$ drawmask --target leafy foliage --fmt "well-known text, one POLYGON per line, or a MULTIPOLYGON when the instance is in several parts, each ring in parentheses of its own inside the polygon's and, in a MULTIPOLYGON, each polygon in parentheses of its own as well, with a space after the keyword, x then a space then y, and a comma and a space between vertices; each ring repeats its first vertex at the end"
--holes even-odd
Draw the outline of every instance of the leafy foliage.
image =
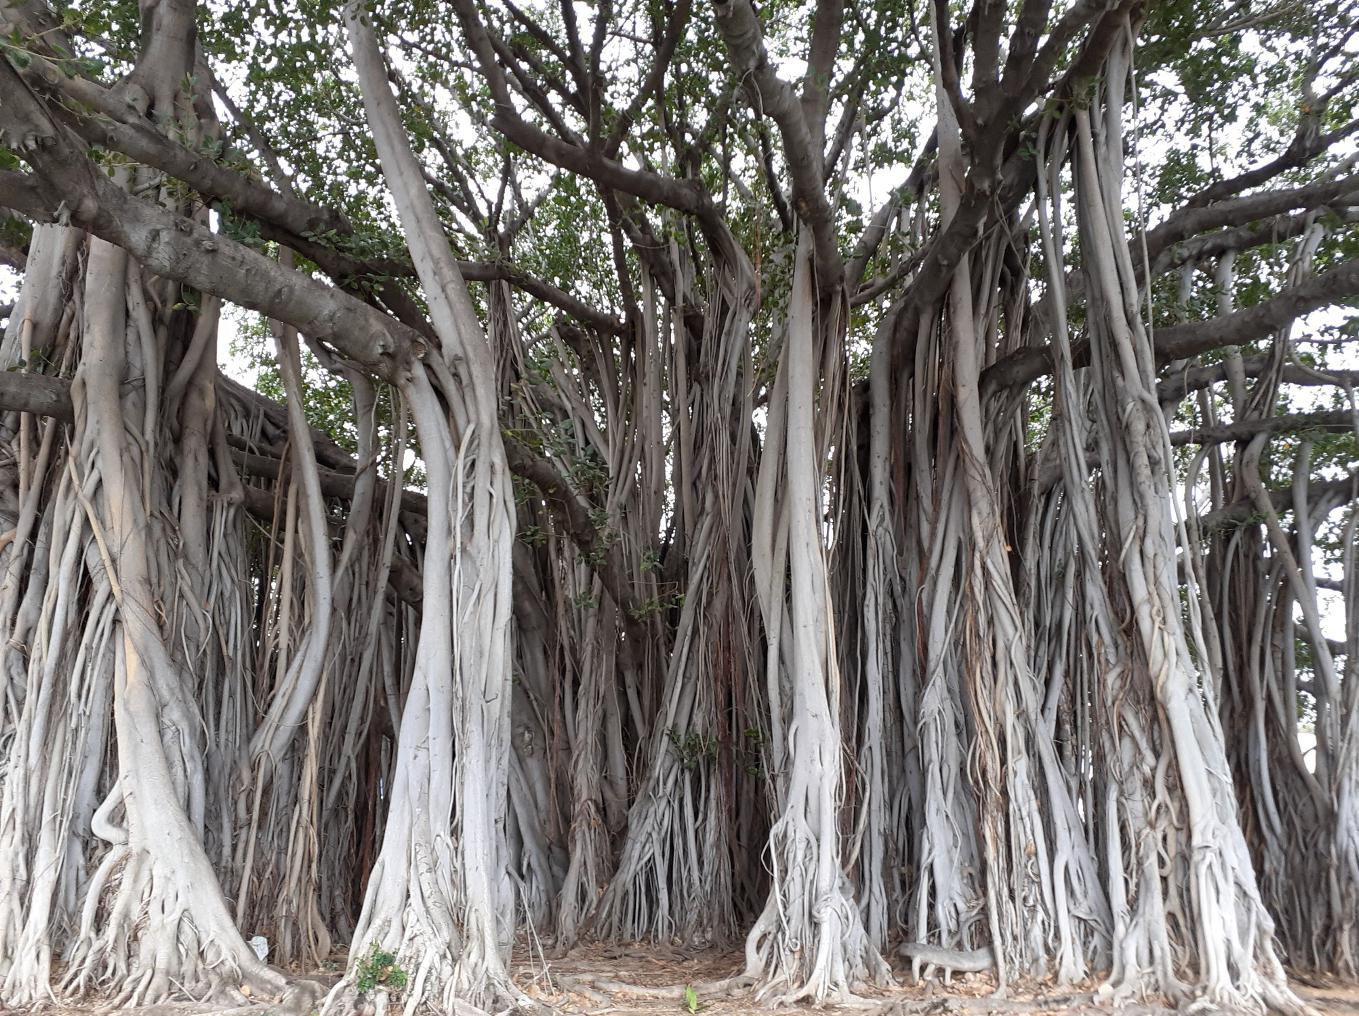
POLYGON ((379 989, 400 992, 407 986, 408 978, 407 972, 396 964, 396 957, 375 944, 370 953, 356 965, 355 983, 358 991, 365 994, 379 989))

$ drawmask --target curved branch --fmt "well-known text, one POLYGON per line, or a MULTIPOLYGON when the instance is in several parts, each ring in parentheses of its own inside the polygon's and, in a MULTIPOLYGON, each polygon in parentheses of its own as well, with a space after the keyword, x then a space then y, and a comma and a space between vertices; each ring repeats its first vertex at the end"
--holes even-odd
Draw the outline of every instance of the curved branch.
MULTIPOLYGON (((1332 180, 1324 180, 1293 188, 1267 191, 1238 198, 1225 199, 1206 206, 1188 205, 1145 234, 1148 255, 1154 259, 1171 245, 1215 229, 1240 225, 1297 209, 1315 208, 1359 193, 1359 176, 1354 175, 1332 180)), ((1130 246, 1140 251, 1140 242, 1134 237, 1130 246)))
MULTIPOLYGON (((592 520, 589 506, 572 490, 553 462, 507 434, 504 441, 510 470, 537 486, 552 514, 598 575, 638 644, 645 644, 645 630, 639 621, 640 607, 628 590, 625 565, 617 547, 604 544, 592 520)), ((75 421, 70 380, 42 375, 0 371, 0 412, 30 413, 68 423, 75 421)), ((324 434, 313 432, 319 456, 329 467, 317 470, 323 496, 347 501, 353 497, 358 466, 348 454, 330 444, 324 434)), ((275 481, 286 475, 281 457, 233 445, 232 458, 246 475, 275 481)), ((284 409, 266 398, 223 377, 222 382, 235 395, 270 414, 278 422, 284 409)), ((401 511, 423 521, 427 511, 427 498, 418 491, 402 490, 401 511)), ((393 576, 393 587, 409 602, 419 602, 419 584, 408 576, 393 576)), ((274 508, 273 498, 251 500, 247 497, 246 507, 259 517, 271 520, 274 508)), ((379 496, 385 498, 386 483, 378 483, 379 496)))
POLYGON ((510 264, 502 262, 477 262, 459 261, 458 266, 465 280, 481 282, 502 281, 560 309, 583 324, 609 334, 621 334, 624 329, 624 322, 604 312, 594 308, 568 293, 550 284, 527 275, 510 264))
MULTIPOLYGON (((127 251, 156 275, 173 279, 297 327, 301 332, 332 345, 349 359, 387 381, 396 379, 425 346, 419 333, 348 294, 280 264, 201 225, 125 192, 68 146, 39 146, 30 153, 40 178, 10 171, 0 172, 0 202, 39 221, 71 223, 127 251)), ((4 61, 0 61, 0 88, 4 83, 4 61)))
MULTIPOLYGON (((1242 251, 1267 244, 1276 244, 1301 235, 1317 221, 1312 207, 1302 211, 1274 215, 1245 225, 1221 229, 1175 243, 1161 250, 1154 260, 1152 267, 1153 276, 1182 265, 1220 257, 1224 254, 1242 251)), ((1353 192, 1331 203, 1329 212, 1339 224, 1350 225, 1359 222, 1359 207, 1340 206, 1340 200, 1359 202, 1359 192, 1353 192)))
POLYGON ((605 589, 618 607, 624 624, 630 635, 644 645, 645 633, 638 621, 638 604, 629 592, 623 560, 616 545, 605 545, 592 519, 589 508, 570 487, 552 461, 507 433, 505 437, 506 454, 512 472, 533 483, 541 493, 553 515, 599 576, 605 589))
MULTIPOLYGON (((149 123, 137 120, 105 90, 83 79, 70 78, 48 62, 35 59, 25 80, 36 78, 58 94, 90 106, 102 115, 91 117, 70 116, 69 123, 82 139, 173 175, 210 200, 227 203, 231 210, 262 223, 262 236, 290 247, 316 264, 339 285, 352 277, 373 276, 393 278, 414 277, 414 269, 407 258, 358 258, 316 239, 321 234, 353 235, 352 227, 341 213, 280 191, 235 170, 217 164, 208 153, 196 152, 163 135, 149 123)), ((624 323, 589 306, 555 286, 532 277, 510 265, 485 262, 460 262, 465 277, 476 281, 503 280, 595 328, 616 335, 624 323)))

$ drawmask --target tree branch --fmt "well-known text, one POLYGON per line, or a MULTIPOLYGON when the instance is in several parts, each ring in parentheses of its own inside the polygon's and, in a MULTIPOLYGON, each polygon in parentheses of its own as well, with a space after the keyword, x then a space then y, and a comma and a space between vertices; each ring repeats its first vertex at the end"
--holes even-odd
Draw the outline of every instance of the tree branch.
POLYGON ((1220 443, 1246 440, 1257 435, 1314 431, 1331 432, 1353 431, 1355 423, 1354 414, 1349 411, 1329 411, 1303 414, 1285 414, 1206 427, 1182 429, 1170 432, 1170 441, 1173 446, 1220 443))
MULTIPOLYGON (((395 380, 425 345, 420 334, 356 298, 276 262, 201 225, 123 191, 68 146, 45 145, 30 153, 40 178, 10 171, 0 172, 0 205, 11 207, 38 221, 71 223, 126 250, 154 274, 173 279, 289 324, 314 338, 331 344, 350 360, 384 379, 395 380)), ((0 61, 0 87, 4 87, 4 61, 0 61)))
MULTIPOLYGON (((1236 527, 1258 520, 1259 511, 1252 498, 1244 497, 1230 504, 1209 512, 1199 518, 1200 526, 1205 530, 1211 530, 1236 527)), ((1314 506, 1331 501, 1342 504, 1359 496, 1359 469, 1339 480, 1321 481, 1309 480, 1308 489, 1309 510, 1314 510, 1314 506)), ((1269 496, 1275 511, 1281 513, 1292 510, 1294 505, 1292 485, 1270 491, 1269 496)))
POLYGON ((839 47, 844 11, 844 0, 818 0, 812 18, 813 25, 801 98, 802 121, 806 130, 816 146, 812 154, 819 156, 824 146, 832 76, 839 47))
MULTIPOLYGON (((352 235, 352 228, 342 215, 296 196, 281 193, 237 171, 219 165, 205 153, 197 153, 164 136, 151 125, 126 117, 122 123, 110 117, 119 104, 101 88, 81 79, 70 79, 50 64, 42 72, 42 81, 53 85, 58 93, 95 106, 103 117, 72 117, 72 127, 86 140, 175 176, 209 199, 227 203, 233 211, 275 228, 262 230, 264 237, 282 243, 315 263, 338 283, 366 275, 397 278, 414 277, 414 269, 406 258, 359 259, 315 239, 321 233, 352 235)), ((595 328, 614 334, 622 330, 623 322, 589 306, 556 287, 528 275, 510 265, 494 262, 459 262, 465 278, 480 282, 503 280, 595 328)))
MULTIPOLYGON (((504 439, 510 470, 537 486, 555 519, 593 568, 624 616, 623 622, 642 645, 646 635, 639 621, 639 605, 629 592, 625 566, 617 547, 603 544, 588 507, 571 488, 550 460, 508 435, 504 439)), ((42 375, 0 371, 0 412, 23 412, 51 418, 66 423, 75 422, 70 380, 42 375)), ((358 465, 344 452, 328 444, 324 435, 312 434, 319 446, 318 457, 330 467, 318 470, 323 495, 346 501, 353 498, 358 465)), ((265 455, 233 441, 232 457, 245 475, 278 481, 285 476, 284 464, 278 455, 265 455)), ((284 411, 265 397, 222 378, 228 392, 276 418, 284 411)), ((428 510, 425 496, 416 491, 402 490, 401 510, 423 521, 428 510)), ((273 498, 247 500, 247 507, 267 521, 273 518, 273 498)), ((377 490, 384 498, 385 482, 377 490)))
POLYGON ((516 110, 502 69, 498 63, 491 39, 477 12, 474 0, 453 0, 453 5, 492 96, 494 107, 491 126, 516 145, 547 162, 652 203, 666 206, 698 217, 705 225, 721 231, 720 217, 708 194, 698 181, 673 179, 653 172, 629 169, 596 149, 579 147, 553 137, 522 119, 516 110))
MULTIPOLYGON (((1284 327, 1302 315, 1359 293, 1359 258, 1284 290, 1272 298, 1245 309, 1203 321, 1173 325, 1154 330, 1154 343, 1157 359, 1163 362, 1191 357, 1222 346, 1242 344, 1265 336, 1284 327)), ((1023 348, 1003 357, 982 372, 982 386, 992 389, 1027 384, 1053 370, 1051 346, 1023 348)), ((1089 364, 1089 343, 1083 342, 1072 348, 1073 365, 1079 367, 1089 364)))
POLYGON ((1207 350, 1227 345, 1239 345, 1265 336, 1286 326, 1302 315, 1359 293, 1359 259, 1354 259, 1328 271, 1311 277, 1298 285, 1284 289, 1277 295, 1251 307, 1204 321, 1173 325, 1155 330, 1155 346, 1158 357, 1166 360, 1186 358, 1207 350))
MULTIPOLYGON (((1359 195, 1359 176, 1350 176, 1335 180, 1326 180, 1284 190, 1274 190, 1221 201, 1205 206, 1188 205, 1145 234, 1148 255, 1154 260, 1171 245, 1214 229, 1240 225, 1292 210, 1318 207, 1352 194, 1359 195)), ((1137 238, 1133 238, 1132 246, 1140 252, 1141 246, 1137 238)))
MULTIPOLYGON (((834 229, 834 215, 825 194, 824 168, 821 164, 821 147, 804 114, 804 107, 792 86, 777 76, 764 47, 762 27, 750 0, 721 0, 714 5, 715 22, 725 42, 737 77, 748 82, 747 91, 755 101, 753 107, 758 115, 767 116, 778 126, 791 181, 793 202, 799 217, 812 232, 819 284, 823 287, 842 282, 843 268, 834 229)), ((838 20, 834 27, 838 38, 838 20)))
MULTIPOLYGON (((1160 381, 1157 391, 1157 400, 1163 403, 1180 401, 1191 392, 1200 390, 1229 379, 1228 363, 1218 363, 1182 370, 1160 381)), ((1304 386, 1349 385, 1359 387, 1359 370, 1336 370, 1308 367, 1296 364, 1287 364, 1283 367, 1280 379, 1283 383, 1304 386)), ((1274 368, 1269 356, 1247 357, 1241 361, 1241 370, 1244 377, 1257 377, 1274 368)))
POLYGON ((542 494, 553 515, 599 577, 606 590, 619 609, 630 636, 639 640, 637 644, 645 644, 645 633, 638 621, 638 605, 629 591, 624 562, 617 546, 604 544, 594 523, 589 509, 567 483, 552 461, 507 433, 505 437, 506 454, 512 471, 535 485, 542 494))

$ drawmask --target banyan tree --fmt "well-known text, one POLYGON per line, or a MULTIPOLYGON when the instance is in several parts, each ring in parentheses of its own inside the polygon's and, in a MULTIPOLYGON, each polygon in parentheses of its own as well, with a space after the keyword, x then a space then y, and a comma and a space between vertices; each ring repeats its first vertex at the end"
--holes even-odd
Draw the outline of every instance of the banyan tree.
POLYGON ((991 972, 996 987, 1081 984, 1100 1003, 1140 1000, 1210 1011, 1305 1012, 1293 974, 1359 977, 1359 78, 1359 12, 1349 0, 864 0, 463 0, 399 3, 0 0, 0 964, 0 1008, 66 1001, 258 1000, 296 1012, 504 1010, 541 1004, 514 975, 525 950, 560 954, 591 940, 731 949, 732 975, 699 991, 820 1004, 884 996, 908 958, 991 972), (308 977, 338 957, 343 977, 308 977))

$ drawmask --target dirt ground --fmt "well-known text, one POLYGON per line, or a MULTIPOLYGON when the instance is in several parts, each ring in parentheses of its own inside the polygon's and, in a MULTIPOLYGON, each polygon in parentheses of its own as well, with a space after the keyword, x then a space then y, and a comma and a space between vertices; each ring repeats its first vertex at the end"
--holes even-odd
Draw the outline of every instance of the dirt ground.
MULTIPOLYGON (((590 1016, 688 1016, 684 986, 700 987, 739 974, 744 960, 738 952, 693 952, 667 947, 587 945, 559 958, 526 955, 522 949, 515 967, 516 982, 529 994, 563 1013, 590 1016), (625 990, 627 985, 669 991, 669 998, 625 990)), ((899 986, 875 992, 862 1006, 836 1008, 840 1012, 866 1012, 874 1016, 1026 1014, 1030 1016, 1074 1016, 1085 1013, 1151 1016, 1174 1011, 1156 1005, 1098 1006, 1093 1003, 1094 982, 1057 991, 1045 985, 1014 985, 1003 999, 994 998, 995 980, 991 974, 955 974, 950 985, 913 983, 909 964, 899 962, 894 971, 899 986)), ((1297 992, 1323 1016, 1359 1013, 1359 984, 1294 981, 1297 992)), ((750 1016, 812 1011, 805 1007, 766 1008, 738 990, 701 996, 698 1011, 706 1016, 750 1016)))
MULTIPOLYGON (((761 1005, 739 988, 722 990, 718 983, 739 973, 744 963, 739 951, 693 951, 661 946, 585 945, 560 958, 520 945, 513 970, 515 981, 528 995, 562 1016, 780 1016, 807 1016, 818 1011, 805 1006, 774 1008, 761 1005), (696 1010, 690 1010, 685 987, 701 990, 696 1010)), ((1059 992, 1042 985, 1014 985, 1003 999, 994 998, 995 979, 989 974, 955 974, 951 986, 912 983, 909 965, 898 964, 894 972, 899 985, 872 993, 855 1006, 829 1007, 819 1011, 868 1016, 1067 1016, 1166 1016, 1174 1011, 1157 1005, 1139 1004, 1114 1007, 1093 1004, 1094 983, 1074 986, 1059 992)), ((1359 1016, 1359 984, 1294 979, 1295 990, 1322 1016, 1359 1016)), ((251 1000, 253 1004, 233 1008, 187 1003, 172 1003, 133 1010, 136 1016, 307 1016, 289 1012, 289 1006, 265 1000, 251 1000)), ((94 1004, 85 1008, 44 1008, 42 1016, 104 1016, 108 1009, 94 1004)), ((338 954, 327 970, 310 976, 323 983, 333 983, 344 963, 338 954)), ((394 1000, 389 1016, 400 1016, 399 1002, 394 1000)))

